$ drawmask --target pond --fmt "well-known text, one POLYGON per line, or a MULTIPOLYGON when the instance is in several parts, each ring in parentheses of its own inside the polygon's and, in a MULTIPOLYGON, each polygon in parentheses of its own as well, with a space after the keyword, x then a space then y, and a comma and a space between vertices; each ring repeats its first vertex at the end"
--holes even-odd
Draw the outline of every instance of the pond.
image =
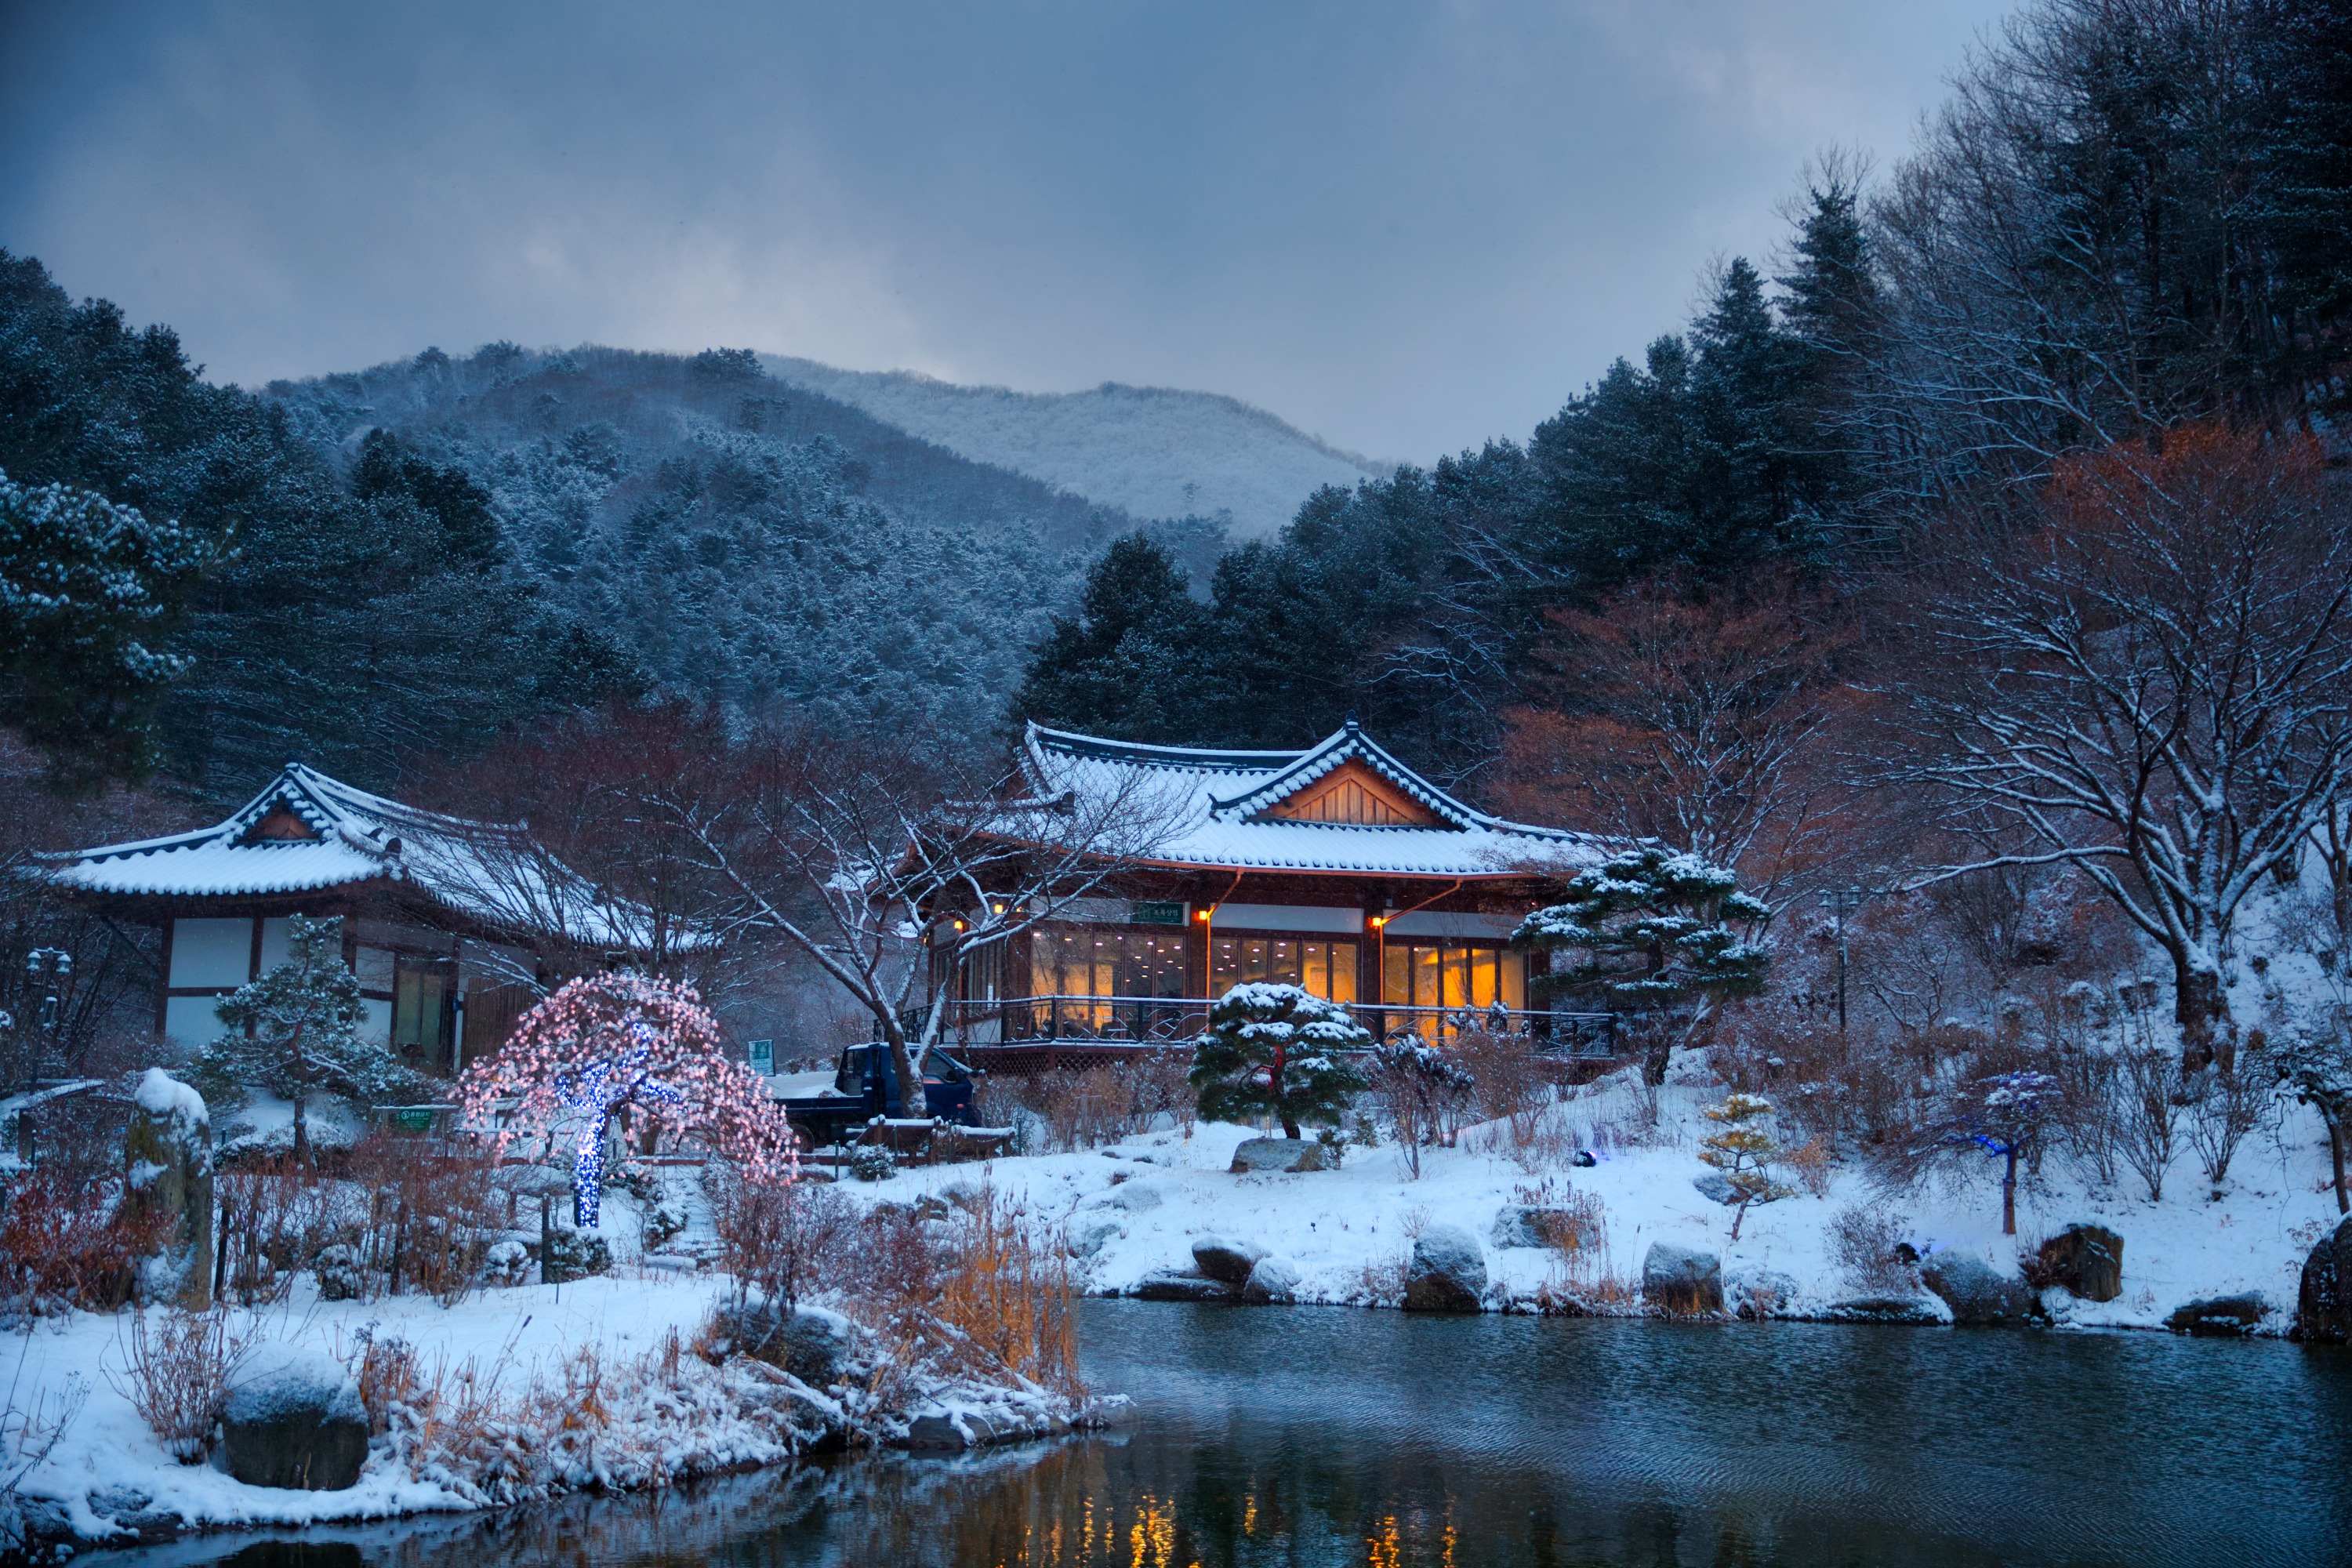
POLYGON ((1634 1564, 2326 1563, 2352 1562, 2352 1356, 2340 1350, 2170 1338, 1785 1324, 1700 1326, 1507 1317, 1435 1318, 1341 1309, 1255 1310, 1112 1301, 1085 1304, 1085 1355, 1096 1385, 1135 1394, 1142 1419, 1124 1433, 949 1460, 874 1456, 706 1484, 661 1499, 581 1500, 507 1517, 410 1522, 341 1532, 334 1542, 190 1542, 121 1562, 235 1560, 257 1568, 431 1563, 436 1568, 525 1568, 531 1564, 908 1564, 1167 1568, 1235 1564, 1499 1565, 1634 1564))

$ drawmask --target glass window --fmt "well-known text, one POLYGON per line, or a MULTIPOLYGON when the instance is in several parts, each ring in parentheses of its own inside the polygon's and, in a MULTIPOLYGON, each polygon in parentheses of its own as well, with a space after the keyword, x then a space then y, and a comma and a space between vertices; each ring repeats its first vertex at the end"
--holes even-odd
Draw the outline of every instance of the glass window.
POLYGON ((395 966, 391 1039, 394 1050, 430 1068, 444 1069, 448 1066, 448 1043, 451 1032, 452 966, 446 960, 421 960, 401 957, 395 966))
POLYGON ((1355 999, 1356 945, 1352 941, 1221 936, 1212 940, 1210 989, 1213 999, 1240 983, 1268 983, 1297 985, 1314 994, 1332 1001, 1351 1002, 1355 999))
POLYGON ((1062 928, 1039 931, 1032 940, 1031 994, 1099 997, 1176 997, 1185 995, 1186 939, 1181 931, 1093 931, 1062 928))
MULTIPOLYGON (((1486 1009, 1497 1002, 1517 1012, 1525 1006, 1525 956, 1494 944, 1390 942, 1385 947, 1382 1001, 1389 1005, 1436 1010, 1486 1009)), ((1423 1019, 1426 1033, 1437 1028, 1436 1019, 1423 1019)))

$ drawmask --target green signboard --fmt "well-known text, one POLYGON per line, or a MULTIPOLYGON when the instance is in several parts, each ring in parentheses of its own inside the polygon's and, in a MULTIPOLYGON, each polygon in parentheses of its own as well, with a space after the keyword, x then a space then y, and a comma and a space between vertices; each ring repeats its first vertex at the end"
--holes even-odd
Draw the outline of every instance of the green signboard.
POLYGON ((1130 922, 1136 924, 1183 927, 1186 917, 1186 905, 1181 902, 1135 902, 1131 907, 1130 922))

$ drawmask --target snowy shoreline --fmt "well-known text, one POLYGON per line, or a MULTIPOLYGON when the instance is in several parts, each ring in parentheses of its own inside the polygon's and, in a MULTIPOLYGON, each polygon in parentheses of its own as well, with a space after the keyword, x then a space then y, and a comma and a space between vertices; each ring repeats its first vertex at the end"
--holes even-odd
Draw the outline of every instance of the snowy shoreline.
MULTIPOLYGON (((943 1217, 982 1184, 1067 1243, 1087 1295, 1132 1297, 1147 1281, 1192 1272, 1195 1242, 1219 1237, 1286 1264, 1293 1304, 1395 1308, 1414 1237, 1444 1226, 1470 1233, 1486 1274, 1476 1305, 1498 1312, 1561 1311, 1562 1254, 1548 1247, 1502 1245, 1494 1224, 1512 1205, 1575 1195, 1599 1220, 1581 1283, 1614 1282, 1587 1315, 1654 1317, 1639 1289, 1643 1254, 1655 1242, 1719 1256, 1728 1317, 1766 1281, 1763 1317, 1803 1321, 1951 1323, 1948 1305, 1915 1287, 1906 1316, 1857 1315, 1849 1304, 1878 1296, 1842 1270, 1831 1236, 1838 1214, 1874 1203, 1927 1258, 1970 1258, 2014 1279, 2020 1252, 2074 1222, 2101 1225, 2124 1237, 2121 1294, 2104 1303, 2044 1289, 2047 1328, 2153 1331, 2189 1301, 2255 1294, 2272 1309, 2251 1332, 2273 1337, 2289 1327, 2303 1258, 2337 1223, 2316 1123, 2293 1112, 2274 1134, 2249 1144, 2216 1201, 2186 1162, 2162 1200, 2086 1189, 2055 1163, 2020 1192, 2019 1236, 2002 1237, 1992 1168, 1891 1194, 1852 1164, 1828 1169, 1822 1187, 1751 1208, 1731 1242, 1732 1212, 1701 1193, 1700 1111, 1722 1094, 1693 1064, 1659 1093, 1659 1116, 1635 1144, 1622 1136, 1630 1079, 1594 1084, 1545 1111, 1558 1122, 1540 1147, 1514 1146, 1502 1122, 1466 1129, 1455 1147, 1423 1150, 1417 1180, 1392 1144, 1351 1149, 1337 1171, 1234 1173, 1234 1150, 1260 1130, 1213 1122, 1141 1134, 1089 1151, 908 1169, 879 1182, 842 1181, 837 1189, 859 1207, 898 1205, 919 1217, 943 1217), (1566 1161, 1589 1138, 1599 1146, 1590 1167, 1566 1161)), ((855 1384, 819 1390, 762 1363, 684 1354, 733 1284, 667 1254, 590 1279, 479 1290, 446 1309, 425 1295, 326 1302, 305 1275, 284 1304, 232 1312, 242 1333, 355 1362, 363 1339, 405 1341, 426 1376, 456 1385, 469 1366, 517 1423, 510 1462, 455 1470, 396 1431, 377 1436, 357 1487, 311 1492, 246 1486, 220 1466, 174 1464, 126 1396, 126 1316, 74 1312, 0 1334, 16 1409, 55 1401, 79 1377, 89 1402, 21 1490, 46 1538, 88 1545, 166 1540, 185 1531, 361 1521, 497 1508, 581 1491, 629 1492, 698 1477, 785 1465, 841 1442, 924 1448, 919 1421, 940 1447, 977 1446, 1067 1431, 1116 1411, 1121 1389, 1089 1410, 1038 1390, 924 1385, 890 1407, 851 1411, 855 1384), (596 1421, 565 1418, 585 1387, 596 1421)), ((608 1234, 631 1223, 625 1197, 607 1212, 608 1234)))
POLYGON ((159 1542, 194 1532, 494 1510, 581 1492, 629 1493, 689 1479, 787 1465, 854 1446, 950 1449, 1051 1435, 1119 1419, 1121 1400, 1073 1402, 1037 1387, 930 1381, 893 1408, 864 1398, 857 1388, 820 1390, 768 1363, 738 1355, 716 1366, 677 1346, 689 1342, 732 1289, 724 1277, 646 1273, 480 1291, 448 1309, 422 1295, 325 1303, 306 1279, 285 1304, 231 1311, 233 1330, 259 1342, 260 1352, 312 1351, 355 1362, 366 1338, 405 1341, 428 1376, 462 1380, 467 1371, 508 1405, 492 1439, 513 1452, 491 1482, 397 1431, 376 1436, 356 1486, 320 1491, 247 1485, 228 1475, 217 1454, 202 1465, 176 1464, 140 1417, 128 1395, 125 1317, 77 1311, 0 1334, 5 1378, 18 1410, 57 1402, 78 1379, 87 1401, 61 1439, 19 1489, 35 1541, 79 1548, 159 1542))

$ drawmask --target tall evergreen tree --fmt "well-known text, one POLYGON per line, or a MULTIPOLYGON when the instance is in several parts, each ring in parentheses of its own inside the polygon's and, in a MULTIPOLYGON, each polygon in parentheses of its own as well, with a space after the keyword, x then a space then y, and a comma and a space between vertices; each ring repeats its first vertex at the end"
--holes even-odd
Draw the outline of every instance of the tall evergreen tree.
POLYGON ((1116 539, 1088 573, 1075 616, 1055 617, 1013 702, 1014 718, 1118 738, 1164 743, 1181 743, 1203 739, 1202 706, 1206 648, 1206 610, 1191 596, 1184 571, 1166 546, 1139 532, 1116 539))

